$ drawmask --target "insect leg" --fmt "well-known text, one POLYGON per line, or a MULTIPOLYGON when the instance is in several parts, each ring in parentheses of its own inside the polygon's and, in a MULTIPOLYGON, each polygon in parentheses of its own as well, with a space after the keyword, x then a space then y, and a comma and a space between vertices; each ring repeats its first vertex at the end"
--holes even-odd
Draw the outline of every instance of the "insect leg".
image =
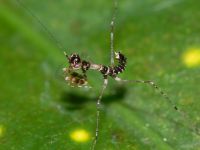
POLYGON ((169 101, 167 102, 170 102, 173 106, 173 107, 177 112, 178 110, 178 108, 166 93, 154 82, 150 80, 124 80, 118 77, 116 77, 115 80, 119 82, 132 83, 142 83, 147 84, 151 86, 156 90, 167 100, 169 101))
POLYGON ((105 89, 106 89, 108 82, 107 76, 104 76, 104 81, 101 92, 97 100, 96 109, 97 107, 96 116, 96 126, 95 135, 91 148, 91 150, 94 150, 97 142, 99 130, 99 124, 100 110, 101 100, 105 89))
POLYGON ((114 2, 114 9, 113 14, 110 25, 110 46, 111 54, 110 52, 111 56, 111 66, 114 66, 114 30, 115 18, 117 7, 117 2, 114 0, 113 0, 114 2))
POLYGON ((159 87, 157 86, 159 85, 155 84, 155 82, 148 80, 124 80, 118 77, 115 77, 114 79, 119 82, 130 83, 142 83, 147 84, 151 86, 155 89, 158 90, 161 95, 167 100, 168 100, 169 103, 173 105, 174 110, 176 110, 182 117, 182 119, 183 117, 185 121, 189 122, 189 124, 185 124, 189 130, 190 130, 197 135, 200 135, 200 128, 194 123, 193 122, 188 114, 182 110, 178 108, 166 93, 159 87))

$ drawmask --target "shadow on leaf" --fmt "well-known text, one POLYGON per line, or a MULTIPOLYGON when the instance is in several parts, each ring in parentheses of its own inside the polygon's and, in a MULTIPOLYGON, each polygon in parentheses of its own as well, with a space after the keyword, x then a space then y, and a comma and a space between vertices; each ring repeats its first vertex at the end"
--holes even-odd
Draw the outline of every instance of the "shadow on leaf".
MULTIPOLYGON (((97 100, 98 97, 90 97, 86 95, 88 94, 78 94, 74 92, 66 92, 66 91, 62 93, 61 97, 61 101, 63 104, 65 108, 65 109, 70 110, 75 110, 83 108, 85 104, 86 104, 93 101, 97 100)), ((103 95, 102 100, 102 104, 108 105, 109 104, 114 102, 123 101, 125 94, 126 96, 127 90, 124 86, 116 86, 111 94, 107 95, 103 95)))

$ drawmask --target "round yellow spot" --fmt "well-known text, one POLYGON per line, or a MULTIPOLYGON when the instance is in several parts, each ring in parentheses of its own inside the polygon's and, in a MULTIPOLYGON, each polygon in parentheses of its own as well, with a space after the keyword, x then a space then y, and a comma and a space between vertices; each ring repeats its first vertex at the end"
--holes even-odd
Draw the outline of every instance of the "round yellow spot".
POLYGON ((195 67, 200 66, 200 48, 191 48, 189 49, 184 53, 182 57, 183 61, 183 62, 187 67, 192 68, 190 67, 195 67))
POLYGON ((71 139, 77 142, 87 142, 89 140, 90 136, 88 132, 86 130, 82 129, 80 129, 73 131, 70 135, 71 139))
POLYGON ((0 125, 0 136, 1 138, 4 134, 5 129, 3 125, 0 125))

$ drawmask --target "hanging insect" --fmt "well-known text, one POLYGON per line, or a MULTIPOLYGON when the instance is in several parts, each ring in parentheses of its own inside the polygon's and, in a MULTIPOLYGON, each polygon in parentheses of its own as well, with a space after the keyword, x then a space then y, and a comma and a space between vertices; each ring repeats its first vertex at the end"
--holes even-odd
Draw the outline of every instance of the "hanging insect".
MULTIPOLYGON (((95 70, 99 72, 100 72, 103 77, 103 83, 102 88, 99 95, 97 99, 96 108, 97 108, 96 115, 96 126, 94 139, 90 150, 94 150, 98 139, 99 133, 99 124, 100 110, 101 100, 105 90, 108 84, 108 77, 112 78, 118 82, 127 83, 140 83, 149 85, 159 92, 173 107, 174 109, 180 113, 189 120, 187 114, 179 110, 177 107, 165 92, 157 85, 152 81, 148 80, 125 80, 118 77, 118 73, 119 74, 124 72, 126 68, 127 60, 126 56, 120 52, 115 52, 114 49, 114 32, 115 16, 117 7, 117 3, 118 2, 114 1, 114 10, 110 25, 110 56, 111 54, 110 61, 110 65, 96 64, 83 59, 76 53, 69 55, 65 52, 64 53, 67 59, 69 65, 68 66, 63 68, 64 78, 64 79, 70 86, 77 87, 88 87, 87 75, 87 71, 90 70, 95 70), (119 62, 116 66, 115 64, 115 60, 119 62)), ((61 44, 43 24, 38 17, 33 14, 32 11, 27 8, 18 0, 17 0, 20 5, 30 13, 40 24, 49 35, 53 41, 55 41, 58 47, 62 50, 64 49, 62 45, 61 44)), ((192 127, 189 129, 193 130, 197 130, 192 127)))
MULTIPOLYGON (((67 77, 66 75, 65 80, 69 82, 70 85, 84 86, 87 85, 87 78, 86 71, 90 69, 99 71, 103 76, 105 81, 107 78, 109 76, 117 80, 120 80, 117 77, 118 74, 123 72, 125 70, 126 64, 126 57, 122 54, 119 52, 115 52, 115 59, 117 59, 119 64, 115 66, 107 66, 99 64, 95 64, 81 59, 78 54, 73 54, 69 57, 64 51, 64 53, 67 58, 69 62, 69 67, 63 68, 64 73, 66 73, 67 77), (74 71, 78 70, 80 69, 82 70, 82 74, 81 74, 74 71)), ((107 82, 106 80, 105 82, 107 82)))
POLYGON ((88 70, 94 70, 98 71, 102 74, 103 78, 104 79, 102 88, 96 104, 97 108, 96 117, 96 126, 95 135, 93 143, 90 150, 94 150, 96 145, 99 134, 99 122, 100 110, 101 100, 104 92, 108 84, 108 78, 109 76, 118 82, 129 83, 142 83, 147 84, 158 90, 161 95, 172 104, 175 110, 178 111, 178 109, 176 105, 172 102, 165 92, 160 89, 153 81, 147 80, 124 80, 118 77, 118 74, 123 73, 125 70, 127 62, 127 57, 126 59, 125 55, 120 52, 115 52, 114 49, 114 27, 115 15, 117 7, 117 3, 115 1, 115 5, 112 19, 110 25, 111 28, 110 33, 110 46, 111 60, 111 64, 109 65, 97 64, 84 60, 82 60, 78 54, 74 53, 69 56, 68 56, 66 52, 63 53, 66 57, 70 66, 63 68, 63 70, 65 74, 65 80, 72 86, 83 87, 87 87, 87 76, 86 74, 88 70), (117 60, 119 64, 115 65, 113 64, 115 64, 115 60, 117 60), (80 69, 82 73, 77 73, 76 71, 80 69))

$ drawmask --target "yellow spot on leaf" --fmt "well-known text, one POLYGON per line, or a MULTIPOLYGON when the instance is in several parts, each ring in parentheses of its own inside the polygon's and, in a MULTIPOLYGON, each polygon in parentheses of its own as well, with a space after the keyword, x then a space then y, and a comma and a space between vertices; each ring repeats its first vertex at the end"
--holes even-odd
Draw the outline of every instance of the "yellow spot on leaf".
POLYGON ((4 134, 5 129, 3 125, 0 125, 0 136, 1 138, 4 134))
POLYGON ((77 129, 79 130, 74 130, 76 131, 71 132, 70 137, 71 139, 77 142, 86 142, 90 139, 90 135, 89 134, 86 130, 82 129, 77 129))
POLYGON ((183 62, 186 66, 190 68, 200 66, 200 48, 189 48, 183 55, 182 57, 183 61, 183 62))

